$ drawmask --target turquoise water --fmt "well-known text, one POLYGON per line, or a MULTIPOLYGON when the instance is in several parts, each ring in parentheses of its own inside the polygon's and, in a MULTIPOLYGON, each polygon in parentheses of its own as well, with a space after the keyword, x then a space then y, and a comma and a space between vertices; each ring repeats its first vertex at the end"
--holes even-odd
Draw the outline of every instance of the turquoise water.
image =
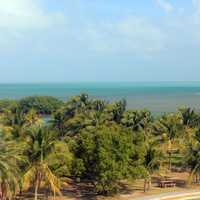
POLYGON ((166 112, 175 111, 177 107, 188 106, 199 109, 200 107, 200 82, 184 82, 180 83, 174 82, 167 82, 163 83, 80 83, 46 84, 0 84, 0 98, 12 98, 17 99, 25 96, 36 95, 48 95, 57 97, 64 100, 70 97, 70 96, 77 95, 81 93, 88 93, 92 97, 104 99, 110 101, 114 100, 118 100, 124 98, 127 100, 127 104, 129 108, 147 108, 153 112, 166 112))

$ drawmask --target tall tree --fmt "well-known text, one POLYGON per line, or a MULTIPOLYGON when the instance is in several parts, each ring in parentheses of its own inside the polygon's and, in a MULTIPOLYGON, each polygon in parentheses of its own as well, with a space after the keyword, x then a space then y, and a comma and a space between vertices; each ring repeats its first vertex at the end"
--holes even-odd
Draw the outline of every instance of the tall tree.
POLYGON ((181 115, 183 121, 183 125, 184 137, 183 139, 185 139, 184 143, 189 142, 187 141, 191 140, 195 133, 197 129, 200 125, 200 114, 194 111, 196 110, 189 108, 182 108, 180 109, 179 110, 179 111, 181 115))
POLYGON ((56 193, 61 194, 60 190, 61 184, 60 186, 61 183, 59 179, 53 172, 49 166, 49 160, 47 159, 49 155, 50 154, 54 152, 55 143, 56 141, 55 134, 52 132, 47 128, 41 128, 37 126, 32 126, 27 132, 26 142, 27 144, 26 150, 27 156, 29 159, 29 166, 24 176, 24 188, 28 188, 33 182, 35 186, 35 200, 37 200, 38 195, 38 191, 42 182, 43 181, 47 182, 49 185, 55 196, 56 193))
POLYGON ((144 165, 147 171, 146 178, 145 176, 144 191, 145 193, 146 189, 151 189, 151 177, 153 173, 160 170, 165 157, 164 154, 163 150, 161 149, 159 144, 157 140, 154 138, 152 138, 147 141, 146 142, 146 150, 144 162, 144 165), (147 187, 147 181, 148 183, 148 188, 147 187))
POLYGON ((182 133, 182 119, 180 115, 176 113, 171 113, 163 116, 154 123, 153 127, 153 131, 155 135, 159 136, 164 144, 163 145, 164 149, 165 148, 168 155, 168 158, 169 170, 171 170, 172 162, 172 156, 173 152, 177 150, 174 146, 175 144, 176 138, 180 137, 182 133), (164 142, 166 141, 167 143, 164 142))
POLYGON ((112 126, 107 126, 103 125, 95 127, 92 129, 85 129, 81 131, 80 137, 77 138, 77 149, 75 150, 75 154, 77 159, 79 168, 76 168, 76 170, 82 170, 81 173, 77 172, 75 174, 81 174, 81 178, 87 178, 94 184, 97 191, 104 194, 115 191, 117 188, 119 181, 125 178, 132 177, 141 177, 141 173, 143 169, 142 165, 144 153, 139 137, 133 136, 132 132, 123 129, 116 124, 112 126))
POLYGON ((22 152, 22 146, 18 146, 15 142, 11 141, 6 141, 1 135, 0 140, 0 198, 1 200, 10 199, 19 191, 20 173, 19 165, 18 165, 22 160, 23 159, 22 152))
MULTIPOLYGON (((187 148, 185 154, 185 160, 184 158, 185 163, 185 167, 189 168, 190 169, 189 184, 190 184, 194 177, 194 176, 198 177, 198 176, 200 173, 200 129, 198 129, 193 137, 193 140, 189 140, 188 143, 187 148)), ((198 181, 197 179, 195 180, 198 181)))
POLYGON ((143 131, 147 138, 150 131, 151 127, 151 122, 153 121, 153 117, 151 116, 151 112, 147 110, 129 110, 124 113, 121 121, 122 125, 133 130, 134 131, 143 131))

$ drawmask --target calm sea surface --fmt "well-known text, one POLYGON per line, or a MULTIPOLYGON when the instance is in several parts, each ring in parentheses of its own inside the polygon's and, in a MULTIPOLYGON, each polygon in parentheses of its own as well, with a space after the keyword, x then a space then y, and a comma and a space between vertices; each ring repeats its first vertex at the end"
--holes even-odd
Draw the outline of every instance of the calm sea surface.
POLYGON ((88 93, 92 97, 104 99, 110 101, 117 100, 125 98, 127 101, 128 108, 147 108, 153 112, 157 113, 175 111, 179 107, 185 106, 189 106, 195 108, 200 109, 200 82, 191 82, 185 83, 183 82, 179 83, 173 82, 168 83, 163 83, 80 83, 46 84, 0 84, 0 98, 12 98, 17 99, 25 96, 38 95, 45 95, 54 96, 64 100, 69 98, 70 96, 77 95, 81 93, 88 93))

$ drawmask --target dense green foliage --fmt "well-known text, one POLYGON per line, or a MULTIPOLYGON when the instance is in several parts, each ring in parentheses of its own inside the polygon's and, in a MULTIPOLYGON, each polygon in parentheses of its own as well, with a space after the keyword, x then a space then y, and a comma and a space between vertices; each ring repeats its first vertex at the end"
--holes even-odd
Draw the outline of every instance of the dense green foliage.
POLYGON ((6 99, 2 99, 1 101, 0 99, 0 113, 3 113, 9 110, 10 111, 14 111, 16 109, 17 105, 17 101, 13 100, 6 99))
POLYGON ((32 97, 28 97, 24 98, 19 101, 19 108, 21 112, 27 113, 30 109, 34 109, 37 113, 42 114, 50 114, 57 110, 58 108, 62 106, 63 102, 57 99, 57 98, 46 96, 34 96, 32 97))
POLYGON ((33 187, 35 190, 35 199, 37 199, 37 195, 40 188, 48 188, 55 194, 61 194, 60 191, 63 185, 63 178, 68 178, 81 181, 86 179, 94 186, 94 190, 98 193, 105 194, 116 192, 120 185, 120 181, 125 180, 145 179, 144 190, 150 188, 151 182, 151 177, 154 173, 165 174, 170 170, 177 169, 181 169, 190 172, 190 180, 200 172, 200 113, 188 108, 182 108, 175 113, 171 113, 155 118, 151 114, 148 110, 127 110, 125 100, 109 103, 102 100, 90 99, 86 93, 63 102, 52 97, 28 97, 17 101, 11 100, 0 100, 0 189, 4 198, 11 198, 16 194, 33 187), (42 116, 47 114, 51 115, 51 119, 46 123, 42 116))
POLYGON ((104 193, 115 190, 117 187, 117 182, 122 179, 140 176, 137 171, 144 169, 139 167, 143 164, 144 154, 144 149, 140 146, 142 142, 142 138, 137 138, 129 131, 123 129, 117 126, 118 125, 108 126, 103 125, 97 127, 89 128, 81 131, 80 135, 77 140, 77 147, 75 150, 75 155, 79 166, 80 163, 83 168, 82 172, 78 167, 75 167, 75 174, 77 174, 82 178, 89 178, 95 186, 98 192, 102 192, 104 193))

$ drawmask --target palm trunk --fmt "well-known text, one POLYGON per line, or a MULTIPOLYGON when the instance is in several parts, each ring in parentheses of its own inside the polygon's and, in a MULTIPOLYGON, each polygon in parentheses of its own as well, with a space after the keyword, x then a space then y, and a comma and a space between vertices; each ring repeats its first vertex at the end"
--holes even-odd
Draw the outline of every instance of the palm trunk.
POLYGON ((2 200, 6 200, 7 198, 7 194, 6 189, 4 184, 2 182, 1 187, 1 198, 2 200))
POLYGON ((3 200, 3 196, 2 185, 0 185, 0 200, 3 200))
POLYGON ((49 193, 48 195, 49 191, 49 187, 47 187, 45 191, 45 194, 46 200, 48 200, 48 199, 49 193))
POLYGON ((56 195, 55 188, 53 191, 54 196, 53 199, 55 200, 56 195))
POLYGON ((169 169, 171 172, 172 163, 171 159, 172 161, 172 149, 173 139, 170 139, 168 142, 168 147, 169 161, 169 169))
POLYGON ((198 178, 196 173, 195 178, 195 182, 198 183, 198 178))
POLYGON ((39 184, 38 178, 37 177, 35 188, 35 196, 34 200, 37 200, 38 196, 38 192, 39 184))
POLYGON ((144 182, 144 192, 146 192, 147 181, 145 177, 144 182))
POLYGON ((169 154, 169 169, 171 172, 172 164, 171 160, 172 156, 171 151, 169 154))
POLYGON ((152 181, 150 176, 148 183, 148 190, 150 190, 151 189, 152 181))

